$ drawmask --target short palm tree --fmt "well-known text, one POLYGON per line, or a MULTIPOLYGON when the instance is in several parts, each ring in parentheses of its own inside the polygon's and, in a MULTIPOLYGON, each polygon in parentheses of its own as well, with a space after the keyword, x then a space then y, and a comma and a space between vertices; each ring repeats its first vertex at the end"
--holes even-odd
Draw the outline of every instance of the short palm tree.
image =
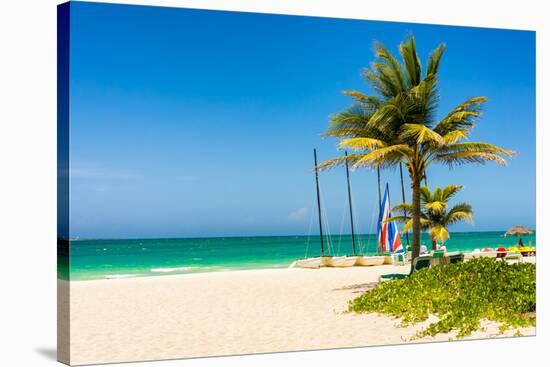
MULTIPOLYGON (((421 214, 421 229, 429 233, 432 244, 432 249, 435 250, 438 242, 443 243, 450 237, 448 229, 449 226, 458 222, 465 221, 472 222, 473 211, 471 205, 464 203, 460 203, 449 209, 448 204, 449 200, 459 192, 464 187, 456 185, 452 185, 442 188, 437 187, 433 192, 426 186, 422 186, 420 190, 421 214)), ((404 212, 403 216, 393 216, 390 220, 404 223, 403 232, 410 231, 413 225, 412 217, 413 211, 412 203, 404 203, 398 205, 393 208, 394 212, 404 212)))
POLYGON ((425 72, 423 71, 416 48, 414 37, 411 36, 399 46, 402 61, 398 61, 382 44, 375 45, 375 54, 377 59, 363 75, 375 93, 370 96, 357 91, 344 91, 356 101, 352 107, 333 116, 329 127, 324 135, 340 138, 339 147, 354 150, 354 154, 329 160, 320 164, 319 168, 324 169, 343 164, 347 160, 353 167, 386 168, 404 163, 411 179, 412 197, 412 258, 419 256, 420 247, 421 217, 421 181, 424 177, 429 166, 434 163, 442 163, 451 167, 467 163, 484 164, 489 161, 506 164, 505 157, 511 156, 514 152, 483 142, 466 141, 474 124, 481 114, 481 107, 486 101, 486 97, 471 97, 456 107, 440 120, 436 119, 439 97, 437 90, 438 72, 445 46, 441 45, 430 54, 425 72))

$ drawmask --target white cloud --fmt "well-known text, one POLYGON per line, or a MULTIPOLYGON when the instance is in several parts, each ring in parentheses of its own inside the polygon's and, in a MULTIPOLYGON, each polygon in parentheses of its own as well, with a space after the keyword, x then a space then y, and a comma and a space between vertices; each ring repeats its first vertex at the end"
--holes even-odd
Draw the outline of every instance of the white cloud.
POLYGON ((308 212, 308 209, 305 207, 301 207, 291 212, 288 216, 288 220, 291 221, 300 221, 304 220, 307 216, 308 212))

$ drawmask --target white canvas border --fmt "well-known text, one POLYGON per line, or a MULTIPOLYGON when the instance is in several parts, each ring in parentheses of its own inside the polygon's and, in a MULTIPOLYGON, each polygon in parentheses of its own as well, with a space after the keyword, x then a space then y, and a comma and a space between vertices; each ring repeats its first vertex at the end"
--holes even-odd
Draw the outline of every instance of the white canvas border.
MULTIPOLYGON (((42 0, 2 2, 0 29, 2 43, 0 97, 0 154, 2 165, 2 185, 0 190, 2 242, 1 291, 2 364, 39 366, 55 364, 55 294, 56 162, 55 158, 56 120, 56 50, 56 1, 42 0)), ((538 290, 537 337, 365 348, 310 352, 288 353, 143 363, 134 364, 146 366, 255 366, 310 365, 324 366, 348 364, 381 365, 457 366, 486 364, 510 366, 540 364, 546 354, 545 346, 549 345, 547 314, 548 294, 544 288, 547 277, 545 246, 548 242, 547 217, 543 210, 549 207, 545 186, 548 182, 548 168, 544 167, 544 158, 549 157, 548 130, 544 125, 548 108, 544 103, 548 98, 549 74, 542 69, 548 63, 549 31, 544 2, 526 0, 519 2, 486 2, 466 0, 445 3, 437 0, 377 2, 356 1, 296 0, 182 0, 132 1, 109 1, 109 2, 320 16, 533 30, 537 31, 537 187, 538 290)))

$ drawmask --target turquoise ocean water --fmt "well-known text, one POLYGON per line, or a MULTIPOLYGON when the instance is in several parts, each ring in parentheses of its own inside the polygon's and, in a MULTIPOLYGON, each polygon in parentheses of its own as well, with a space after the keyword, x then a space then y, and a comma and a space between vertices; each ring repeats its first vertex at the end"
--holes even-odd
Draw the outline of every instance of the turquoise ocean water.
MULTIPOLYGON (((71 241, 70 274, 71 280, 79 280, 149 276, 246 269, 271 268, 286 268, 296 259, 320 254, 319 236, 268 236, 262 237, 189 238, 181 239, 123 239, 81 240, 71 241)), ((499 232, 469 232, 453 233, 446 244, 448 251, 460 251, 469 252, 476 248, 508 246, 514 246, 517 242, 517 238, 503 237, 504 230, 499 232)), ((329 237, 328 254, 335 255, 352 254, 351 235, 329 237)), ((377 235, 360 235, 356 237, 359 247, 358 252, 365 254, 376 254, 377 235)), ((535 235, 522 237, 525 244, 535 245, 535 235)), ((424 235, 421 241, 430 249, 430 241, 424 235)), ((406 244, 406 239, 404 235, 401 240, 406 244)))

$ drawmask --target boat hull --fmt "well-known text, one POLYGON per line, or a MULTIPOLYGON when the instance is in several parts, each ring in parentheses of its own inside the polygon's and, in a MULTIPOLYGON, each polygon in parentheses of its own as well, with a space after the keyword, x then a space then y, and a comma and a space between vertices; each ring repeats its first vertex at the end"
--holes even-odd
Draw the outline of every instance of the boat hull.
POLYGON ((328 267, 351 267, 355 265, 357 258, 356 256, 341 256, 337 257, 327 257, 323 258, 323 265, 327 266, 328 267))
POLYGON ((385 257, 383 256, 358 256, 356 261, 356 265, 361 266, 376 266, 381 265, 385 262, 385 257))
POLYGON ((303 268, 317 269, 320 268, 322 262, 320 257, 315 257, 317 258, 309 258, 297 260, 295 263, 295 266, 303 268))

